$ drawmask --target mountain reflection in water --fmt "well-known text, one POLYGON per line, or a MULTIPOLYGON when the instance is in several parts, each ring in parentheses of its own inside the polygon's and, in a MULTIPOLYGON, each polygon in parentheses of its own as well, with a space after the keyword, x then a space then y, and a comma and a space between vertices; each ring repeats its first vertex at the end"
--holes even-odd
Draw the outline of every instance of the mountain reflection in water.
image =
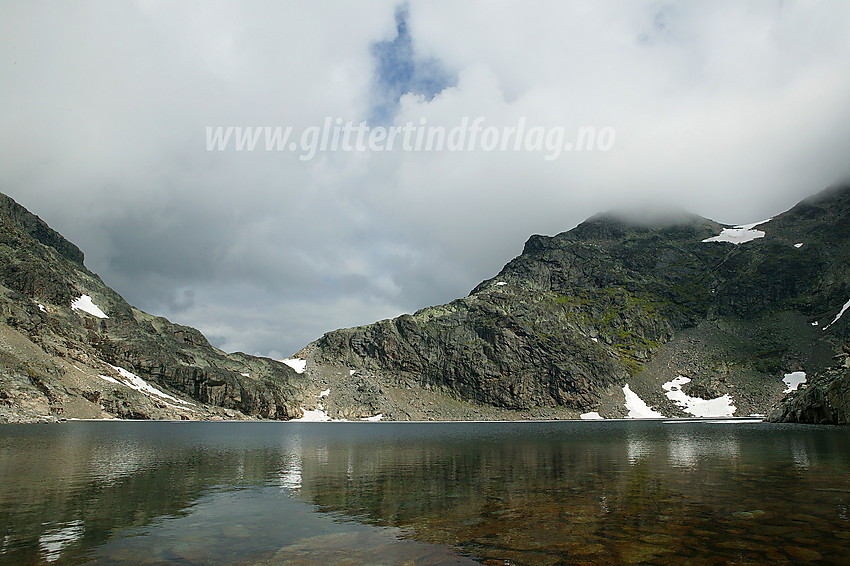
POLYGON ((551 423, 71 423, 49 426, 8 426, 0 428, 0 563, 205 564, 799 564, 845 564, 850 540, 850 433, 847 429, 742 423, 595 422, 551 423))

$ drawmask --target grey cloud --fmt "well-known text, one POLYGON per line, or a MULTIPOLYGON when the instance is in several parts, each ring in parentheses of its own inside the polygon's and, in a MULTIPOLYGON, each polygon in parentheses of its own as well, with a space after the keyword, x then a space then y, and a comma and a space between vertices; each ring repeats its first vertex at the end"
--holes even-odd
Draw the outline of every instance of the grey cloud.
POLYGON ((327 116, 360 122, 381 103, 375 45, 390 45, 398 35, 395 1, 361 4, 279 3, 263 7, 238 3, 4 2, 0 8, 0 187, 85 250, 89 267, 138 307, 202 329, 218 347, 286 356, 329 329, 368 322, 462 296, 518 253, 529 234, 561 232, 603 209, 672 205, 724 222, 740 223, 765 219, 850 173, 850 35, 850 6, 842 3, 637 2, 551 3, 546 10, 531 10, 523 3, 433 1, 408 3, 408 47, 426 74, 452 73, 430 90, 406 83, 392 95, 400 98, 387 120, 452 126, 465 117, 481 116, 497 127, 513 125, 519 117, 545 127, 613 126, 617 142, 609 152, 566 152, 552 162, 533 152, 325 152, 306 162, 287 152, 205 151, 206 126, 319 126, 327 116))

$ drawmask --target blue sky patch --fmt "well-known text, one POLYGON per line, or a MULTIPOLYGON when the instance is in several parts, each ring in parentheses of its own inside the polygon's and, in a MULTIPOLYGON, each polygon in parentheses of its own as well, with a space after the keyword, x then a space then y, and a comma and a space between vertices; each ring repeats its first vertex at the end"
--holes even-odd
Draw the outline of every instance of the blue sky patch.
POLYGON ((372 46, 371 52, 376 61, 375 72, 375 104, 372 110, 372 120, 381 123, 389 121, 397 111, 401 96, 408 93, 424 95, 427 100, 432 100, 434 96, 446 88, 457 84, 457 77, 447 71, 436 58, 418 58, 414 52, 412 40, 408 27, 408 8, 403 5, 396 9, 396 36, 393 40, 375 42, 372 46))

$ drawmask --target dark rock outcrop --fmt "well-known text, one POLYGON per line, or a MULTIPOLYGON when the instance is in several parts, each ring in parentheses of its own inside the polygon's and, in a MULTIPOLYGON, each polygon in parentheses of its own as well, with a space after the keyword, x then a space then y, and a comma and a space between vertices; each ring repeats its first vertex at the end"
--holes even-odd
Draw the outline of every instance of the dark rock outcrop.
POLYGON ((771 422, 850 425, 850 357, 844 355, 838 364, 822 371, 800 389, 790 394, 770 412, 766 419, 771 422))

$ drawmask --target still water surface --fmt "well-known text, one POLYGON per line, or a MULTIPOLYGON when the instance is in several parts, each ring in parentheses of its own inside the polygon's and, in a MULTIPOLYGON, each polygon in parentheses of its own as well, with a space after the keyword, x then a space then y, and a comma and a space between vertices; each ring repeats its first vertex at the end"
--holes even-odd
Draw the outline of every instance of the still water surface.
POLYGON ((487 564, 697 564, 850 564, 850 429, 742 423, 614 421, 545 423, 223 423, 85 422, 0 427, 0 564, 232 564, 244 565, 487 564))

